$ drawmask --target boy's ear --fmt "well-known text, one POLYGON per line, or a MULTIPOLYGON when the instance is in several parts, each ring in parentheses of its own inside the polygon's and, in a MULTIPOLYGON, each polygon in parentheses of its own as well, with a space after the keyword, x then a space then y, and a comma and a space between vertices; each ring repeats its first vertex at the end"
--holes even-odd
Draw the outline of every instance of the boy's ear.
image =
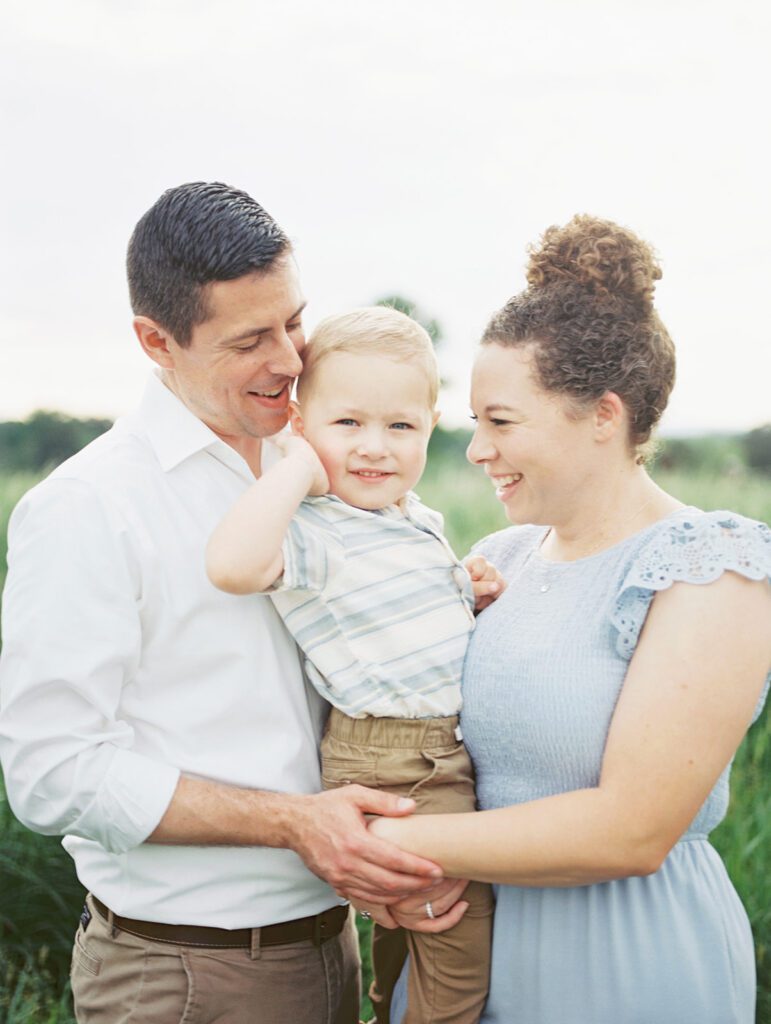
POLYGON ((297 436, 304 437, 304 426, 302 417, 299 406, 296 401, 292 400, 289 404, 289 421, 292 433, 297 436))
POLYGON ((435 410, 433 414, 431 429, 433 430, 441 416, 441 410, 435 410))

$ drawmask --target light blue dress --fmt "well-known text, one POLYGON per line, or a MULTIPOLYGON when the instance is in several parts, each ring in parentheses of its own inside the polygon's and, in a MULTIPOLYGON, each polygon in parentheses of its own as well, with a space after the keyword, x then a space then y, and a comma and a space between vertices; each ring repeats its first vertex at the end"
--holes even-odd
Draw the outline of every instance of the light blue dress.
MULTIPOLYGON (((771 532, 767 527, 727 512, 706 513, 687 507, 603 552, 570 563, 548 562, 539 553, 544 527, 512 527, 488 538, 476 548, 500 568, 509 585, 504 594, 480 616, 465 662, 462 729, 477 772, 479 808, 497 808, 597 784, 610 720, 653 595, 677 581, 708 584, 728 569, 757 581, 771 575, 771 532)), ((729 768, 724 772, 685 834, 655 874, 575 888, 497 887, 490 994, 482 1022, 490 1024, 753 1024, 755 980, 753 941, 747 917, 723 865, 706 837, 727 812, 729 768)), ((755 711, 761 712, 769 681, 755 711)))

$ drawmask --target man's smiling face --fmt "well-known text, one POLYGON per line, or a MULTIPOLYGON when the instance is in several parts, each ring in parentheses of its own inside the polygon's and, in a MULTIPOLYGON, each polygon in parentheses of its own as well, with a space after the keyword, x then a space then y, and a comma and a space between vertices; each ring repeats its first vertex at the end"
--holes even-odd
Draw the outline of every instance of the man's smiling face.
POLYGON ((247 438, 257 439, 277 433, 287 422, 289 400, 294 379, 302 369, 300 354, 305 343, 302 321, 304 303, 295 261, 288 255, 266 272, 251 273, 229 281, 218 281, 205 286, 206 320, 193 328, 190 345, 183 347, 170 338, 167 344, 168 364, 164 366, 164 381, 190 410, 224 440, 237 448, 247 438))

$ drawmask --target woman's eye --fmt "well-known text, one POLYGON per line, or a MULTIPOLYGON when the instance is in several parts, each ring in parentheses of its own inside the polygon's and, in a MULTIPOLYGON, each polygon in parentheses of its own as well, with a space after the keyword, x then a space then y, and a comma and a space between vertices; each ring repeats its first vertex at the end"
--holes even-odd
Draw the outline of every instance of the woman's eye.
POLYGON ((260 341, 256 341, 246 346, 239 346, 236 350, 243 353, 252 351, 258 347, 260 341))

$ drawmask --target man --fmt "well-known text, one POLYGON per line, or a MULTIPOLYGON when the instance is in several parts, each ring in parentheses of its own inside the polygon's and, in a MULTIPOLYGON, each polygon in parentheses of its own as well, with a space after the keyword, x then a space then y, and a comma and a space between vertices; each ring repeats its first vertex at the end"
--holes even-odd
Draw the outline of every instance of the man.
POLYGON ((413 803, 355 786, 319 795, 317 748, 323 709, 304 684, 294 646, 269 601, 260 596, 233 598, 210 586, 204 568, 204 546, 217 521, 272 457, 263 441, 286 425, 291 386, 301 367, 303 298, 289 241, 272 218, 246 194, 220 184, 193 183, 167 191, 139 221, 129 245, 128 271, 136 337, 157 367, 139 409, 63 465, 22 500, 11 523, 8 583, 4 599, 1 744, 8 797, 21 820, 36 831, 61 835, 90 894, 74 946, 73 987, 78 1021, 100 1024, 126 1019, 163 1024, 167 1021, 350 1024, 358 1019, 358 958, 352 921, 334 888, 375 903, 427 887, 440 869, 369 836, 363 814, 409 814, 413 803))

